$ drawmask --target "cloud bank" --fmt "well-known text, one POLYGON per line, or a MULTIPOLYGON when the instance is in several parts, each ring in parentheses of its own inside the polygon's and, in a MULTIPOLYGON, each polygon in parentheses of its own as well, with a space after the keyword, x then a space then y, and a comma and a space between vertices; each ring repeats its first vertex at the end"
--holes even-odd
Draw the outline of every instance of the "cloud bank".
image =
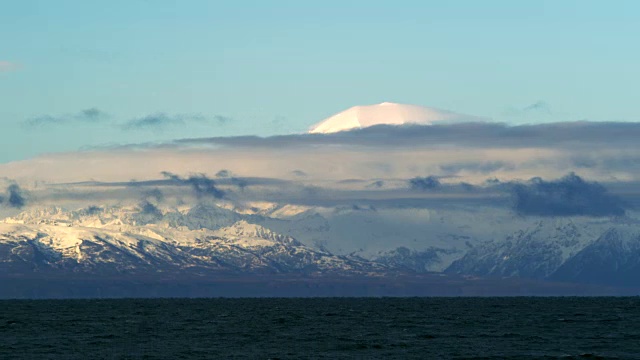
POLYGON ((625 214, 625 203, 619 198, 610 194, 604 186, 594 182, 588 182, 572 173, 556 181, 547 181, 537 178, 532 180, 530 184, 517 184, 513 186, 514 204, 513 209, 520 215, 553 216, 621 216, 625 214))
POLYGON ((591 147, 595 144, 611 147, 615 146, 619 147, 631 145, 636 146, 640 130, 640 122, 566 122, 530 125, 511 126, 500 123, 470 123, 423 126, 415 125, 394 126, 382 125, 351 131, 328 134, 302 134, 265 137, 251 136, 204 138, 176 140, 177 145, 223 145, 233 147, 251 147, 266 148, 282 146, 299 147, 330 145, 343 146, 390 147, 435 147, 439 146, 521 148, 541 147, 562 148, 591 147))
MULTIPOLYGON (((106 182, 125 182, 131 179, 154 180, 164 171, 174 174, 201 174, 222 184, 230 184, 241 190, 247 185, 237 179, 264 178, 303 182, 311 186, 356 179, 362 184, 384 184, 378 188, 407 187, 408 179, 432 176, 442 183, 461 182, 476 186, 484 184, 487 179, 496 179, 502 183, 539 177, 546 179, 559 178, 571 172, 589 180, 608 183, 640 181, 640 123, 605 123, 575 122, 517 126, 483 123, 396 127, 380 126, 336 134, 305 134, 265 137, 226 137, 177 140, 159 145, 149 144, 94 149, 81 152, 46 155, 29 160, 0 165, 0 175, 21 181, 76 182, 91 180, 106 182)), ((416 190, 427 183, 423 181, 414 185, 416 190)), ((357 186, 341 183, 340 187, 357 186)))

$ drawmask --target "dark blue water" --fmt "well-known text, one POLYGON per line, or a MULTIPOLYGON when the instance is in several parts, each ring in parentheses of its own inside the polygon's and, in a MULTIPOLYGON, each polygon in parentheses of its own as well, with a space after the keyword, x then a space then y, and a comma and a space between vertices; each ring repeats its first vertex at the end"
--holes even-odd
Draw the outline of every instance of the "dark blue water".
POLYGON ((544 358, 578 359, 603 358, 640 359, 640 297, 628 298, 328 298, 306 299, 203 299, 0 301, 0 359, 130 359, 291 358, 345 358, 362 359, 375 358, 478 359, 533 359, 544 358))

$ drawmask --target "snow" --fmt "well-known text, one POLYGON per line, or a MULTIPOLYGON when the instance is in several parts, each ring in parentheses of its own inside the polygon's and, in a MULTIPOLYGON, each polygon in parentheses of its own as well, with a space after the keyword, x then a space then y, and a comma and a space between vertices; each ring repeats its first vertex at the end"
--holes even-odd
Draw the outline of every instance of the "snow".
POLYGON ((455 261, 465 259, 454 270, 460 274, 545 277, 581 252, 610 229, 616 229, 622 247, 632 249, 636 244, 640 227, 637 213, 629 214, 635 216, 618 220, 583 217, 561 218, 518 217, 507 210, 480 206, 425 209, 408 208, 320 207, 255 202, 248 204, 257 208, 262 215, 241 216, 232 210, 224 210, 214 204, 162 208, 164 218, 148 224, 136 221, 139 210, 134 207, 102 206, 100 211, 90 213, 83 209, 71 211, 60 208, 34 208, 0 221, 0 243, 16 250, 26 243, 51 256, 52 262, 62 259, 72 259, 85 264, 109 263, 127 269, 154 261, 184 268, 208 264, 209 268, 220 267, 214 258, 235 266, 265 269, 275 262, 285 262, 290 270, 312 265, 319 269, 362 269, 352 255, 371 260, 382 258, 397 254, 400 247, 411 251, 406 258, 406 264, 424 262, 427 271, 446 271, 455 261), (429 255, 435 252, 438 258, 431 262, 429 255), (184 226, 193 223, 199 226, 184 226))
POLYGON ((308 206, 298 205, 292 205, 288 204, 277 208, 269 213, 269 217, 273 218, 284 219, 296 216, 301 214, 312 209, 308 206))
POLYGON ((369 127, 376 125, 400 125, 407 124, 430 125, 437 122, 446 122, 477 121, 481 119, 473 116, 460 114, 440 109, 411 105, 386 102, 373 105, 355 106, 332 116, 322 121, 311 127, 308 133, 331 133, 369 127))

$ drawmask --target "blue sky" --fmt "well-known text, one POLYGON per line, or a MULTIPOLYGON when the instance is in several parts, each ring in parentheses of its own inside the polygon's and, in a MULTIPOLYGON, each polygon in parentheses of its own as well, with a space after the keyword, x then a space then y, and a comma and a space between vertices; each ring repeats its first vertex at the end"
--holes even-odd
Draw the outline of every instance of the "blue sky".
POLYGON ((0 162, 22 159, 48 152, 66 151, 96 145, 165 141, 173 138, 251 134, 266 135, 304 131, 315 122, 351 106, 389 101, 436 107, 512 123, 587 120, 602 121, 638 121, 637 87, 640 82, 640 47, 635 45, 640 34, 639 1, 358 1, 215 1, 115 0, 107 2, 57 0, 59 1, 0 1, 0 120, 3 137, 0 147, 0 162), (149 119, 162 113, 168 126, 123 126, 132 120, 149 119), (83 116, 92 108, 99 116, 83 116))

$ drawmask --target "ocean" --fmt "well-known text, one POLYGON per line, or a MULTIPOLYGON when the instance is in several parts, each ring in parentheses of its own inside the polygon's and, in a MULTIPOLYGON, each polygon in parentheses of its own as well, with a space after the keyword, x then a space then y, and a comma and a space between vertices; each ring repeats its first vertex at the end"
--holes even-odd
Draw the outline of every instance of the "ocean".
POLYGON ((37 300, 0 300, 0 359, 340 359, 583 359, 613 358, 624 359, 640 359, 640 297, 561 297, 555 298, 515 297, 511 298, 274 298, 37 300))

